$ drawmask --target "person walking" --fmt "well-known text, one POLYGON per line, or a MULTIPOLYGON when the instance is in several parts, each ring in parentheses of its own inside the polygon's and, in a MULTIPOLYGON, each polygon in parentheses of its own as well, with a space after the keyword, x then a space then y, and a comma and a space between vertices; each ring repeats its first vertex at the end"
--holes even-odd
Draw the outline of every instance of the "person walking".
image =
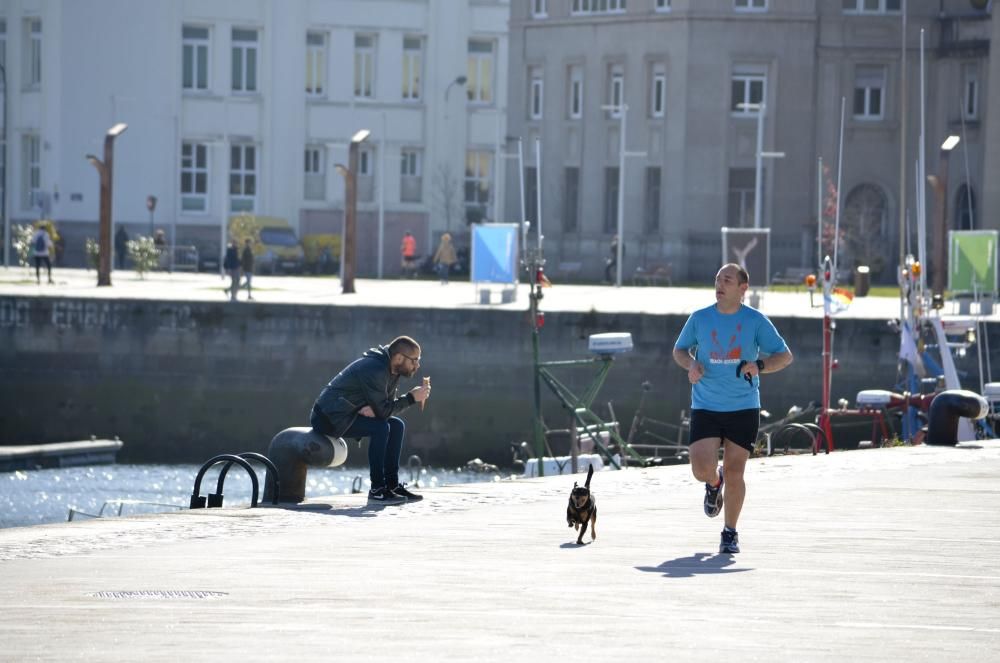
POLYGON ((119 225, 114 238, 115 253, 117 268, 120 269, 124 269, 127 250, 127 245, 129 238, 129 236, 123 225, 119 225))
POLYGON ((779 372, 793 361, 792 353, 769 319, 757 310, 741 303, 750 283, 746 269, 729 262, 719 270, 715 279, 716 303, 691 313, 673 347, 673 360, 687 372, 692 394, 689 455, 692 471, 696 479, 705 483, 704 511, 708 517, 716 517, 724 507, 725 513, 719 553, 736 553, 740 551, 738 534, 736 528, 745 497, 744 471, 758 433, 760 414, 759 374, 779 372), (719 449, 723 448, 723 465, 718 467, 719 449))
POLYGON ((245 281, 244 284, 246 287, 248 295, 248 300, 253 300, 252 293, 251 284, 254 266, 254 259, 253 244, 251 238, 246 238, 240 260, 240 264, 245 281))
POLYGON ((240 267, 240 261, 235 240, 231 241, 228 246, 224 257, 223 266, 224 270, 229 274, 231 281, 230 287, 223 290, 230 294, 230 300, 234 302, 237 301, 237 295, 239 287, 240 267))
POLYGON ((399 483, 399 464, 405 432, 404 421, 396 415, 415 403, 423 403, 429 397, 431 388, 427 380, 400 397, 396 394, 400 377, 412 378, 420 367, 421 347, 409 336, 399 336, 387 345, 369 349, 335 376, 320 393, 312 408, 310 422, 313 430, 330 437, 369 438, 368 455, 371 487, 368 494, 368 502, 375 504, 400 504, 407 501, 415 502, 424 499, 399 483))
POLYGON ((448 284, 448 277, 452 267, 457 261, 457 255, 451 241, 451 235, 448 233, 444 233, 441 238, 439 245, 433 257, 433 262, 442 284, 448 284))
POLYGON ((47 268, 48 284, 54 284, 52 277, 52 268, 51 257, 54 252, 54 244, 51 237, 48 232, 44 227, 39 227, 32 237, 31 244, 36 270, 36 281, 40 285, 40 270, 43 263, 47 268))
POLYGON ((416 273, 416 239, 410 231, 406 231, 402 240, 401 247, 401 267, 404 278, 408 277, 413 278, 416 273))

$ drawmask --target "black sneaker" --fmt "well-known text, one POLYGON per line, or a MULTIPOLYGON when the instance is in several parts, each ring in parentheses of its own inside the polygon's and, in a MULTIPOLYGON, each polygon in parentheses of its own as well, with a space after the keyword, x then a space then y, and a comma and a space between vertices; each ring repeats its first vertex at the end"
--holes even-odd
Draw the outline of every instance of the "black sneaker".
POLYGON ((407 489, 403 483, 401 483, 391 490, 394 494, 404 498, 409 502, 416 502, 422 500, 424 496, 413 493, 407 489))
POLYGON ((721 511, 724 503, 722 492, 724 478, 722 468, 718 468, 719 483, 717 487, 713 487, 706 483, 705 486, 704 509, 705 514, 709 517, 716 517, 721 511))
POLYGON ((374 503, 388 505, 398 505, 406 502, 406 498, 396 494, 391 490, 385 487, 377 489, 370 489, 368 496, 368 503, 374 503))
POLYGON ((723 529, 721 536, 719 551, 720 553, 731 554, 740 553, 738 534, 735 530, 723 529))

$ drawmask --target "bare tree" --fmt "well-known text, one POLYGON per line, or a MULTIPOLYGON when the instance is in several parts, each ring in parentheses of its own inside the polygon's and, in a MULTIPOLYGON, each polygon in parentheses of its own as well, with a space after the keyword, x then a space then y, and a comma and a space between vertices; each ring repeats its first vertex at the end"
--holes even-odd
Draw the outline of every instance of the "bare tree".
POLYGON ((461 219, 464 213, 463 199, 460 179, 454 175, 450 164, 439 164, 435 171, 433 181, 432 201, 435 212, 445 218, 447 231, 451 232, 453 219, 461 219))

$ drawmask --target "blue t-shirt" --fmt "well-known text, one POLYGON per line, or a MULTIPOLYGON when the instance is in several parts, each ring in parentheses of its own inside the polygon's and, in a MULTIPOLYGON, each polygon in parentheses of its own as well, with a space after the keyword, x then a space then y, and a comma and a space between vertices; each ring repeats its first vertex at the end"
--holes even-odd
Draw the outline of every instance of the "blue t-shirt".
POLYGON ((692 386, 692 408, 724 412, 755 408, 760 408, 759 379, 755 377, 752 384, 737 375, 737 367, 741 360, 753 361, 759 358, 759 353, 773 354, 787 351, 787 345, 768 318, 757 310, 744 304, 733 314, 722 314, 714 304, 691 313, 675 344, 674 349, 687 350, 695 347, 695 358, 706 370, 700 381, 692 386))

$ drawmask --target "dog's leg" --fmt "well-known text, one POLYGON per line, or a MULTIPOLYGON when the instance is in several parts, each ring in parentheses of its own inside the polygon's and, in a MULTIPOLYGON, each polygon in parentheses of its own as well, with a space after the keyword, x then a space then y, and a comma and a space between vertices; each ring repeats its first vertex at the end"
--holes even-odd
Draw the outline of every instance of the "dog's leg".
POLYGON ((588 522, 587 520, 584 520, 580 529, 579 535, 576 543, 581 546, 583 543, 582 539, 587 530, 588 522))
POLYGON ((590 520, 591 530, 591 535, 592 541, 596 540, 596 509, 592 512, 590 520))

